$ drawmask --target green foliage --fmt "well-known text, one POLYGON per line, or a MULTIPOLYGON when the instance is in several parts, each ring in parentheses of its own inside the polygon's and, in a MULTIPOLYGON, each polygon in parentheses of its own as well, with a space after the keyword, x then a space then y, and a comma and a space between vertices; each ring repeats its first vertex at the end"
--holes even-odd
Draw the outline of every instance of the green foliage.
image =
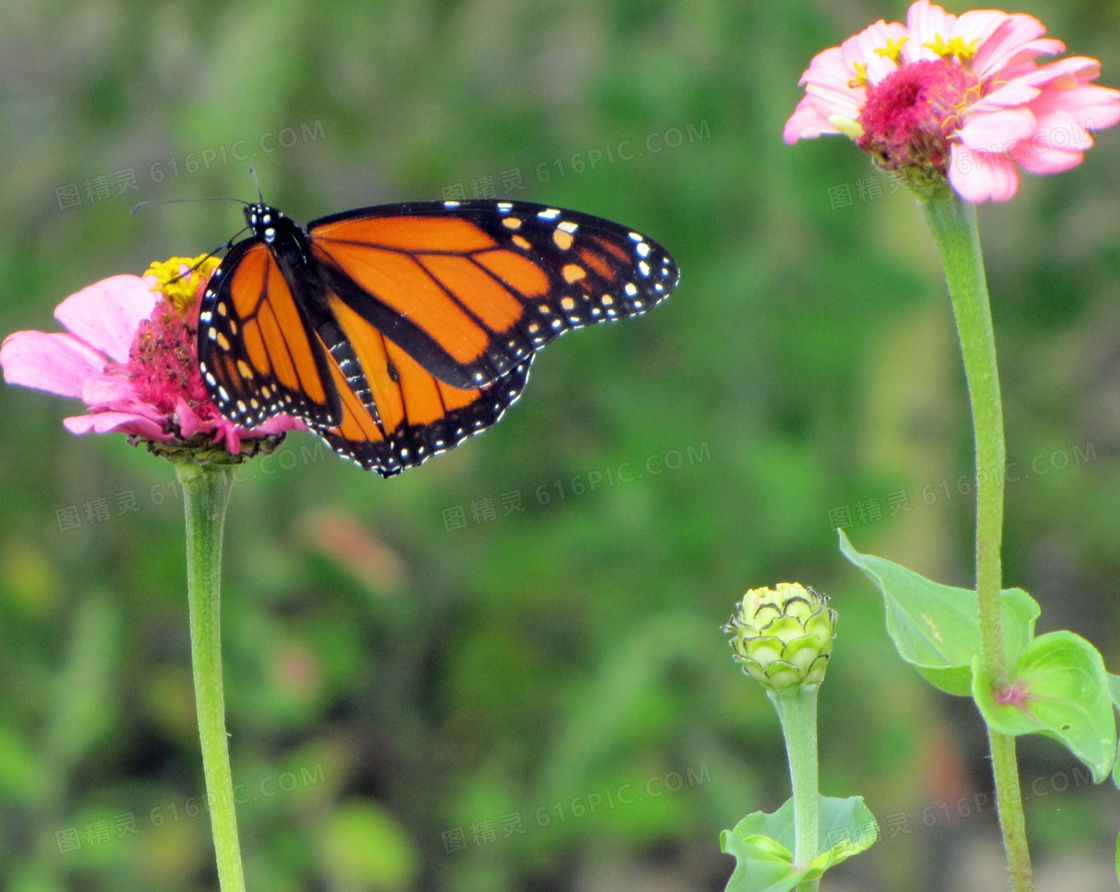
POLYGON ((806 867, 793 868, 794 828, 793 799, 787 800, 775 813, 756 812, 746 816, 731 830, 724 830, 721 835, 721 850, 736 857, 737 863, 725 892, 788 892, 804 881, 819 878, 831 867, 868 849, 879 837, 878 824, 860 796, 840 799, 821 796, 819 800, 820 818, 820 854, 806 867))
MULTIPOLYGON (((951 694, 963 696, 972 690, 972 662, 981 649, 976 591, 937 584, 893 562, 855 551, 842 529, 839 533, 841 552, 878 587, 884 599, 887 629, 901 657, 916 668, 931 684, 951 694)), ((1003 605, 1002 616, 1008 663, 1012 667, 1032 641, 1034 625, 1040 611, 1037 602, 1019 588, 1002 591, 1003 605)))
POLYGON ((1034 638, 1019 658, 1011 678, 1017 703, 997 704, 980 666, 974 666, 972 695, 989 725, 998 732, 1011 735, 1042 733, 1057 739, 1090 768, 1095 782, 1102 783, 1116 761, 1117 745, 1116 721, 1109 695, 1107 676, 1100 652, 1086 640, 1068 631, 1056 631, 1034 638))
MULTIPOLYGON (((455 183, 600 214, 639 228, 671 249, 683 271, 680 290, 647 317, 567 335, 539 357, 523 398, 494 429, 392 482, 360 472, 301 434, 247 466, 232 493, 224 562, 223 629, 228 720, 248 883, 257 892, 326 888, 323 839, 356 803, 391 819, 415 862, 414 890, 588 889, 596 876, 645 876, 688 889, 721 889, 733 867, 713 840, 749 808, 784 799, 785 758, 769 702, 747 692, 718 628, 747 588, 797 578, 830 596, 842 619, 821 702, 822 789, 862 791, 878 815, 908 815, 909 827, 854 861, 868 890, 903 889, 914 877, 962 863, 943 822, 929 828, 917 816, 988 773, 976 729, 900 668, 864 584, 836 554, 832 528, 843 523, 860 546, 960 586, 971 581, 971 436, 943 280, 917 209, 840 138, 787 146, 779 138, 811 56, 878 18, 903 16, 905 3, 848 9, 817 3, 498 3, 53 2, 30 0, 1 8, 0 332, 56 328, 50 313, 65 296, 100 278, 220 246, 243 224, 237 204, 206 201, 132 208, 137 201, 255 196, 250 164, 266 197, 299 221, 365 204, 439 198, 455 183), (74 184, 82 204, 61 208, 55 189, 74 184), (448 530, 443 511, 462 507, 467 527, 448 530), (504 193, 503 171, 520 171, 522 187, 504 193), (517 492, 524 510, 503 511, 501 494, 517 492), (442 834, 459 829, 466 847, 449 849, 442 834), (519 816, 524 832, 503 831, 502 816, 519 816), (836 187, 848 187, 852 203, 833 206, 836 187)), ((197 808, 202 780, 188 659, 182 511, 171 466, 112 437, 72 437, 60 423, 79 403, 0 385, 0 889, 181 892, 214 888, 209 833, 197 808)), ((1026 177, 1013 203, 979 210, 1004 381, 1010 461, 1005 576, 1114 661, 1120 624, 1120 518, 1116 365, 1120 132, 1106 130, 1079 168, 1057 177, 1026 177)), ((1024 4, 1074 51, 1103 59, 1102 84, 1120 84, 1120 13, 1081 0, 1024 4)), ((1112 841, 1115 819, 1100 789, 1084 786, 1029 804, 1053 827, 1075 806, 1082 841, 1112 841)), ((1027 778, 1062 770, 1050 749, 1023 761, 1027 778)), ((958 825, 970 841, 993 832, 988 811, 958 825)))
POLYGON ((976 592, 937 584, 890 561, 856 552, 844 532, 839 531, 841 552, 873 581, 885 597, 888 631, 902 659, 910 663, 933 685, 952 694, 972 696, 989 726, 999 733, 1011 735, 1043 733, 1062 742, 1091 769, 1095 783, 1102 782, 1116 761, 1117 731, 1110 693, 1110 682, 1100 652, 1082 637, 1064 630, 1033 637, 1039 606, 1027 593, 1017 589, 1003 591, 1002 628, 1006 643, 1013 702, 997 703, 979 662, 979 624, 976 592))

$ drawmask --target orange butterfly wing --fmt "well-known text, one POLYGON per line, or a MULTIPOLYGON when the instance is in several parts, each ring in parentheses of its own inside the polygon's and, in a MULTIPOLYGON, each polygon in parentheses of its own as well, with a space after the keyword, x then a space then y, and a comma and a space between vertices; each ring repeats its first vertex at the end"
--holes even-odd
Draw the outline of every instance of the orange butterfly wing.
POLYGON ((212 400, 226 417, 250 428, 281 412, 302 418, 312 425, 328 424, 338 417, 338 396, 322 343, 285 278, 273 252, 263 243, 247 239, 233 247, 212 276, 200 308, 199 343, 200 368, 212 400))
POLYGON ((302 418, 339 453, 388 477, 456 444, 495 423, 526 386, 530 359, 510 371, 499 381, 481 388, 457 389, 433 377, 395 344, 333 295, 327 295, 341 336, 329 346, 300 308, 272 252, 262 243, 243 242, 235 247, 212 282, 200 316, 200 367, 221 411, 249 428, 282 411, 302 418))
POLYGON ((388 338, 332 294, 331 306, 364 374, 365 398, 355 391, 354 382, 348 382, 338 363, 333 363, 334 384, 342 399, 342 422, 329 428, 319 428, 319 432, 336 451, 387 476, 419 463, 495 423, 509 405, 519 397, 526 383, 531 360, 526 360, 498 380, 481 388, 458 389, 435 378, 388 338))
POLYGON ((616 224, 587 215, 522 203, 479 201, 410 204, 361 209, 317 220, 302 230, 282 214, 260 203, 245 209, 254 236, 233 246, 211 279, 200 313, 199 359, 210 397, 226 417, 249 428, 280 412, 301 417, 342 454, 389 477, 495 423, 524 388, 534 352, 564 332, 583 325, 642 313, 674 290, 679 274, 673 259, 655 242, 616 224))
POLYGON ((466 201, 396 205, 352 211, 313 222, 308 228, 311 249, 332 289, 357 313, 389 336, 433 375, 457 387, 473 387, 496 380, 560 334, 583 325, 640 314, 670 294, 680 275, 670 255, 653 241, 622 226, 588 215, 525 203, 466 201))

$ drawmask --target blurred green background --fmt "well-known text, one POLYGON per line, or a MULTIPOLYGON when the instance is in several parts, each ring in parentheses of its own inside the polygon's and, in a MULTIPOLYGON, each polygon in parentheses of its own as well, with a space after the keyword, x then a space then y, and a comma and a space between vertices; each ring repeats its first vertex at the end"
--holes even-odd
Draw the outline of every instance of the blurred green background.
MULTIPOLYGON (((0 330, 57 329, 52 307, 88 282, 218 247, 244 222, 235 203, 162 204, 129 216, 139 200, 255 196, 251 164, 267 199, 301 221, 360 205, 475 195, 542 201, 617 219, 663 242, 684 271, 678 292, 648 317, 563 338, 537 360, 526 395, 494 430, 390 482, 338 459, 309 434, 292 435, 273 458, 248 464, 233 494, 226 541, 223 616, 229 727, 248 882, 252 890, 454 890, 458 892, 722 889, 733 862, 718 851, 718 833, 750 810, 775 808, 789 795, 783 749, 771 705, 734 667, 720 628, 745 588, 794 578, 831 594, 841 628, 820 709, 822 790, 830 796, 864 795, 884 828, 884 841, 837 872, 832 888, 934 890, 997 887, 1003 882, 982 729, 969 703, 932 692, 891 651, 877 594, 838 554, 834 526, 844 524, 855 545, 952 584, 971 582, 971 427, 941 270, 915 207, 842 138, 785 146, 779 136, 811 56, 880 18, 903 19, 904 3, 542 2, 23 2, 0 10, 0 330)), ((181 505, 170 466, 116 436, 73 438, 60 424, 79 404, 19 388, 0 387, 0 888, 21 892, 215 889, 190 681, 181 505)), ((1005 577, 1043 602, 1042 631, 1066 626, 1092 638, 1116 670, 1120 527, 1120 131, 1105 131, 1079 170, 1025 181, 1014 202, 979 210, 1005 388, 1009 460, 1005 577)), ((1075 863, 1107 887, 1118 800, 1054 743, 1029 737, 1020 744, 1028 820, 1041 881, 1075 863)), ((1103 84, 1120 85, 1120 6, 1082 0, 1023 4, 1078 53, 1103 59, 1103 84)))

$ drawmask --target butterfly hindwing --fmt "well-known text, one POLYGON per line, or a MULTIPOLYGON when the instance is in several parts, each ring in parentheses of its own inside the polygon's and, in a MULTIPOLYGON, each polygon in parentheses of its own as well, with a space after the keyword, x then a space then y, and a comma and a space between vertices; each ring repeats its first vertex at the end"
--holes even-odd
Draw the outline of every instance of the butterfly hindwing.
POLYGON ((526 383, 531 360, 527 360, 496 381, 479 388, 455 388, 434 377, 391 340, 348 307, 334 294, 329 299, 343 337, 353 350, 353 358, 363 371, 361 381, 348 380, 336 358, 341 351, 329 351, 332 377, 341 396, 342 422, 318 431, 336 451, 387 477, 420 463, 494 424, 520 395, 526 383))

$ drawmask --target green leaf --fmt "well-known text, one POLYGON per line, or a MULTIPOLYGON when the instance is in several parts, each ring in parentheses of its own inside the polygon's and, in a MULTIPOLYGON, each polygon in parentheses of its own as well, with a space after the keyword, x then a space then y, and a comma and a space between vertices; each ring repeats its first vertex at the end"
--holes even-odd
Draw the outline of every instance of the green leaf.
POLYGON ((819 797, 820 821, 819 854, 808 867, 793 867, 794 826, 793 803, 790 799, 774 813, 755 812, 742 819, 733 830, 724 830, 721 834, 721 849, 738 860, 724 892, 788 892, 805 880, 820 877, 828 868, 870 847, 878 839, 878 824, 860 796, 843 799, 819 797))
MULTIPOLYGON (((1111 702, 1116 710, 1120 710, 1120 676, 1108 673, 1108 683, 1111 702)), ((1113 770, 1113 785, 1120 788, 1120 752, 1118 752, 1117 757, 1113 770)), ((1118 869, 1120 869, 1120 838, 1118 838, 1118 869)))
POLYGON ((1108 682, 1110 698, 1115 708, 1120 709, 1120 676, 1110 673, 1108 675, 1108 682))
POLYGON ((993 697, 992 686, 984 675, 978 658, 974 667, 973 696, 989 727, 1000 733, 1014 735, 1041 733, 1059 740, 1090 768, 1095 783, 1102 782, 1114 764, 1117 750, 1117 727, 1109 691, 1110 684, 1101 654, 1091 643, 1070 631, 1062 630, 1041 635, 1032 641, 1015 666, 1012 688, 1014 702, 997 704, 993 697))
MULTIPOLYGON (((950 694, 965 696, 970 694, 973 658, 981 652, 978 597, 975 591, 948 586, 931 581, 904 567, 881 558, 858 553, 841 529, 839 533, 841 552, 878 587, 884 598, 888 633, 902 658, 913 665, 931 684, 950 694)), ((1040 612, 1039 604, 1024 591, 1016 588, 1002 590, 1002 623, 1009 667, 1013 667, 1033 639, 1035 622, 1040 612)))

